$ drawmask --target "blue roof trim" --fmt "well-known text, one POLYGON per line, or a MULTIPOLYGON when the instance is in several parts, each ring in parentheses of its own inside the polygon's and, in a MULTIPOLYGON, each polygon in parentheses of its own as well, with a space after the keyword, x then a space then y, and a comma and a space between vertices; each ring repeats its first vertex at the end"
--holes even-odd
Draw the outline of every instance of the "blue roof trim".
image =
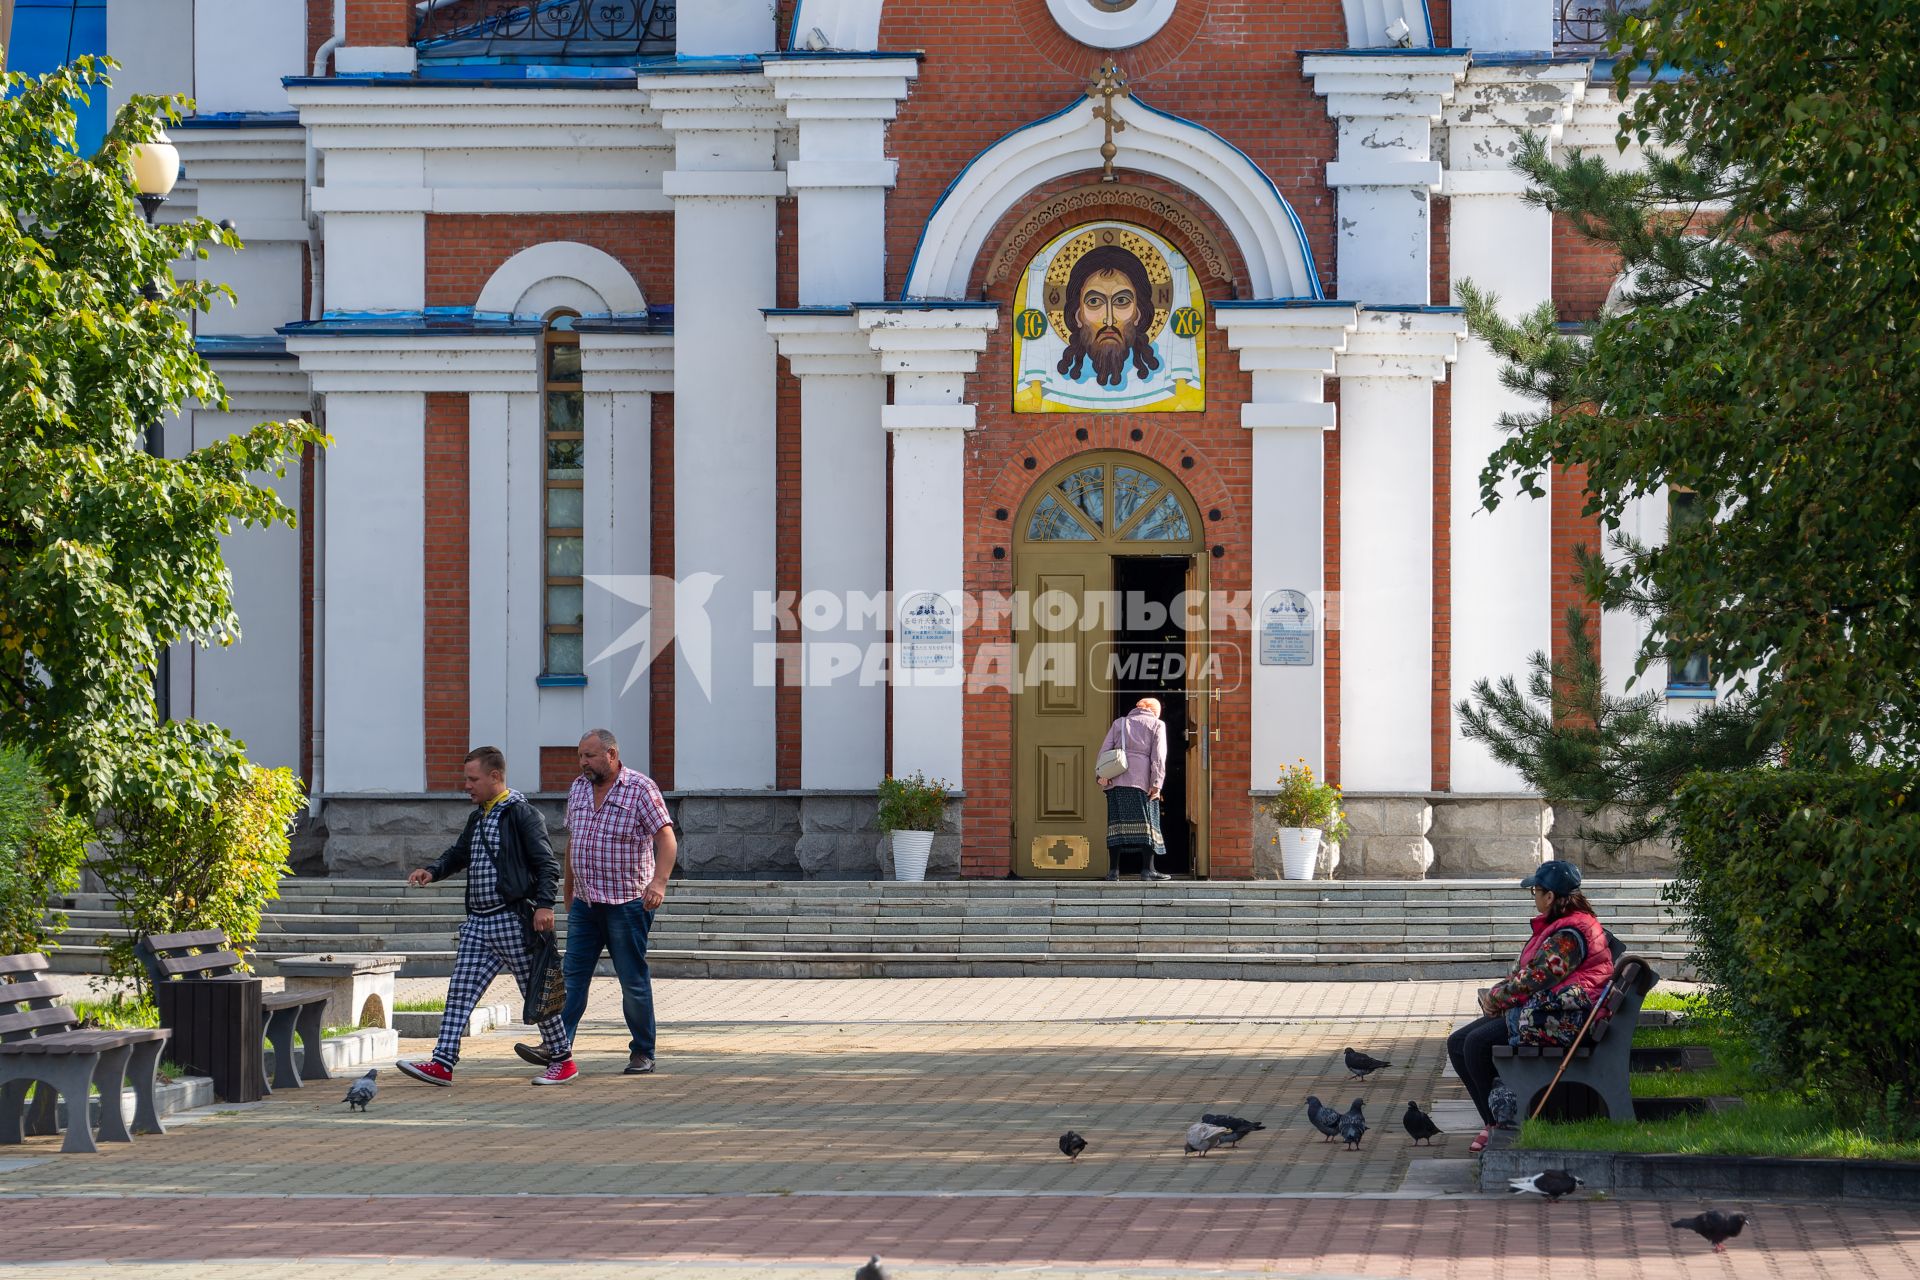
POLYGON ((1207 306, 1216 311, 1229 310, 1290 309, 1350 307, 1359 308, 1362 304, 1347 300, 1316 297, 1310 298, 1233 299, 1210 301, 1207 306))
POLYGON ((814 51, 790 47, 784 50, 758 55, 763 62, 813 60, 882 60, 907 58, 924 62, 928 55, 924 50, 847 50, 829 49, 814 51))
POLYGON ((850 316, 856 312, 852 304, 847 305, 825 305, 761 308, 762 316, 850 316))
POLYGON ((248 336, 207 335, 195 337, 196 350, 205 359, 256 359, 287 358, 285 339, 278 336, 248 336))
MULTIPOLYGON (((1683 78, 1684 72, 1679 68, 1672 66, 1665 66, 1656 74, 1649 74, 1643 69, 1645 64, 1640 64, 1639 68, 1630 73, 1630 81, 1637 83, 1660 82, 1676 82, 1683 78)), ((1594 63, 1594 78, 1611 81, 1619 59, 1605 59, 1595 58, 1594 63)))
POLYGON ((1573 65, 1587 63, 1592 59, 1587 55, 1558 54, 1550 50, 1532 51, 1510 51, 1472 54, 1472 64, 1480 66, 1573 65))
MULTIPOLYGON (((276 332, 286 336, 377 336, 451 334, 480 334, 515 336, 542 333, 546 326, 542 316, 477 311, 469 307, 436 307, 419 310, 328 312, 319 321, 297 321, 281 327, 276 332)), ((574 322, 576 331, 626 333, 672 333, 673 313, 671 305, 651 307, 645 312, 584 316, 574 322)))
POLYGON ((1364 311, 1379 312, 1447 314, 1464 314, 1464 307, 1454 305, 1398 304, 1376 304, 1360 303, 1360 309, 1364 311))
MULTIPOLYGON (((1472 50, 1465 48, 1416 48, 1383 47, 1373 48, 1297 49, 1296 55, 1303 58, 1311 56, 1396 57, 1400 58, 1455 57, 1472 54, 1472 50)), ((1429 38, 1432 39, 1429 21, 1429 38)))
POLYGON ((672 305, 650 307, 645 314, 636 313, 581 317, 575 320, 572 327, 575 332, 635 334, 672 334, 674 330, 672 305))
POLYGON ((277 128, 300 127, 299 112, 285 112, 231 112, 205 113, 189 116, 168 127, 174 130, 254 128, 277 128))
POLYGON ((536 677, 536 686, 544 688, 587 687, 589 678, 584 674, 543 674, 536 677))
POLYGON ((759 70, 762 64, 763 54, 744 54, 740 55, 710 55, 639 61, 633 65, 644 74, 703 74, 759 70))
POLYGON ((1000 310, 1004 304, 992 301, 901 298, 902 299, 855 303, 851 305, 858 310, 917 311, 958 310, 1000 310))

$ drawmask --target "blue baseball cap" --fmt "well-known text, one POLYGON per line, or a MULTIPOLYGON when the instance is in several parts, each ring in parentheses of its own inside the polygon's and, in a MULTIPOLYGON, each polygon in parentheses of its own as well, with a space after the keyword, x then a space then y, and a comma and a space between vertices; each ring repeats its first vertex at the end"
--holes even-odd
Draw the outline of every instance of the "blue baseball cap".
POLYGON ((1551 860, 1541 864, 1534 872, 1521 881, 1521 887, 1530 889, 1540 887, 1556 895, 1572 894, 1582 883, 1582 872, 1573 863, 1562 860, 1551 860))

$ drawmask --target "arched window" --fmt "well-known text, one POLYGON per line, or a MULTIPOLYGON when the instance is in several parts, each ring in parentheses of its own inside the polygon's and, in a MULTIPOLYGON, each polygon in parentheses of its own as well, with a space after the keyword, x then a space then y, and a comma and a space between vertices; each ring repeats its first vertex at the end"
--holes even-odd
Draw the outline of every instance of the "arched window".
POLYGON ((542 404, 545 465, 543 515, 545 591, 543 647, 543 673, 547 676, 584 676, 583 627, 583 556, 584 400, 578 335, 573 329, 576 314, 558 311, 549 319, 542 350, 543 388, 542 404))

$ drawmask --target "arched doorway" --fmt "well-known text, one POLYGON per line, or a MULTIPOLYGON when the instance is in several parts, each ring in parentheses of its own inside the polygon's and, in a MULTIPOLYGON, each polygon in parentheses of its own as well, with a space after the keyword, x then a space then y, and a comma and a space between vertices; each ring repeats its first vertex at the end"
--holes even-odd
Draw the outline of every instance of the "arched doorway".
POLYGON ((1162 806, 1169 856, 1160 869, 1204 877, 1208 871, 1209 740, 1213 717, 1207 608, 1208 562, 1199 514, 1191 496, 1172 474, 1139 454, 1107 451, 1082 454, 1054 467, 1032 487, 1016 520, 1014 641, 1021 684, 1014 700, 1014 872, 1021 877, 1087 879, 1107 874, 1105 799, 1092 771, 1100 743, 1112 719, 1146 695, 1161 699, 1168 730, 1169 754, 1162 806))

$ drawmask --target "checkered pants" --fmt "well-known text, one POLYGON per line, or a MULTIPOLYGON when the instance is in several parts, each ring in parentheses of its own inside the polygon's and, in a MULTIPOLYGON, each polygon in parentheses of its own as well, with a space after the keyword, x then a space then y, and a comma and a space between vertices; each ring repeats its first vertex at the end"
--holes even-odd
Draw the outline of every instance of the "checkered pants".
MULTIPOLYGON (((461 1041, 475 1006, 503 967, 514 976, 524 997, 530 980, 531 958, 525 925, 515 912, 510 910, 489 914, 468 916, 461 925, 439 1038, 432 1056, 450 1069, 458 1063, 461 1041)), ((568 1053, 568 1042, 559 1013, 537 1023, 545 1050, 557 1057, 568 1053)))

